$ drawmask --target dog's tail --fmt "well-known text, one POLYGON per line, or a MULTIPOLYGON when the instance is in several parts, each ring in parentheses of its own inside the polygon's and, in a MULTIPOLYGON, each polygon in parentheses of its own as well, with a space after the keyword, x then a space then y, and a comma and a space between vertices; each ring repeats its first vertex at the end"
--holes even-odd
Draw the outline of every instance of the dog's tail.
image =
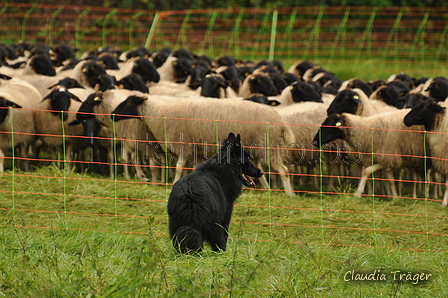
POLYGON ((180 251, 185 254, 192 252, 200 251, 203 243, 203 237, 200 231, 189 226, 182 226, 177 229, 173 237, 173 241, 174 247, 180 251))

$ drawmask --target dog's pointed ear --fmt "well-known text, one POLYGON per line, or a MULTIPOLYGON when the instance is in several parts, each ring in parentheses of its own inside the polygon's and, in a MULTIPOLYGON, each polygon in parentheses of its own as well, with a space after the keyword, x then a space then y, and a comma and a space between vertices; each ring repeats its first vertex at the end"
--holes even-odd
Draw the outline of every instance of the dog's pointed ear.
POLYGON ((239 133, 236 138, 236 143, 239 144, 241 143, 241 138, 239 133))
POLYGON ((228 138, 229 142, 233 142, 235 140, 235 136, 233 132, 230 132, 228 136, 228 138))

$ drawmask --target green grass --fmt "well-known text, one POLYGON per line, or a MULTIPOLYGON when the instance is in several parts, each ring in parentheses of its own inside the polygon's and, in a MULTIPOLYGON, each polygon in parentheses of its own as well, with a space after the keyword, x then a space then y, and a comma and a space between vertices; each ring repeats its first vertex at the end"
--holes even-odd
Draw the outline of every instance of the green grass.
MULTIPOLYGON (((227 252, 215 253, 207 246, 200 255, 178 255, 173 249, 167 234, 166 201, 170 188, 122 180, 110 181, 100 176, 81 174, 65 174, 54 166, 39 168, 33 174, 5 172, 0 179, 0 211, 2 222, 0 229, 0 296, 11 297, 448 297, 448 287, 444 281, 447 271, 447 211, 436 202, 417 200, 390 200, 368 197, 356 199, 348 195, 321 196, 317 194, 302 194, 291 197, 275 191, 245 190, 237 202, 230 227, 230 238, 227 252), (370 272, 377 270, 388 274, 386 282, 344 282, 344 275, 351 270, 370 272), (389 273, 396 270, 415 273, 425 272, 433 275, 429 281, 414 285, 410 282, 397 283, 389 273)), ((340 192, 353 191, 344 187, 340 192)))

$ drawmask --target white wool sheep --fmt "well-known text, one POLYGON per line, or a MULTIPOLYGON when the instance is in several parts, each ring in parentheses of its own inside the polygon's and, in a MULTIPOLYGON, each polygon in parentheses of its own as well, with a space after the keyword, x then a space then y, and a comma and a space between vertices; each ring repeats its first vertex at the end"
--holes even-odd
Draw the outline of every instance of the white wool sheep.
MULTIPOLYGON (((101 98, 98 104, 95 105, 93 109, 96 114, 96 118, 108 128, 104 129, 101 136, 111 138, 111 140, 115 137, 122 146, 122 153, 120 158, 124 166, 124 174, 126 179, 130 179, 128 165, 132 163, 135 165, 135 170, 138 177, 141 181, 145 182, 149 181, 143 171, 141 165, 145 162, 146 156, 149 163, 157 161, 164 158, 163 150, 159 149, 162 145, 158 145, 152 133, 144 123, 138 119, 130 119, 116 123, 112 122, 111 115, 114 109, 129 96, 134 95, 138 95, 143 96, 144 94, 138 91, 133 91, 121 89, 119 90, 108 90, 101 94, 101 98)), ((157 166, 153 165, 151 168, 152 181, 154 184, 157 180, 157 166)), ((109 149, 109 153, 113 154, 112 145, 109 149)), ((162 183, 164 176, 162 172, 162 183)))
MULTIPOLYGON (((409 125, 420 124, 425 126, 418 129, 428 131, 427 138, 432 165, 435 170, 448 178, 448 163, 446 147, 448 139, 447 135, 448 129, 448 117, 446 111, 445 104, 441 104, 433 100, 425 100, 410 111, 408 115, 404 118, 404 124, 409 125)), ((448 203, 448 179, 446 179, 445 187, 445 191, 442 204, 445 207, 448 203)))
POLYGON ((334 140, 336 135, 344 139, 347 143, 348 151, 361 154, 361 162, 366 168, 363 173, 358 188, 356 192, 356 196, 361 196, 367 183, 367 178, 374 172, 381 169, 386 170, 386 176, 391 187, 393 196, 398 196, 391 170, 403 167, 419 168, 423 168, 424 144, 423 134, 415 130, 422 130, 423 126, 406 127, 403 122, 403 118, 410 110, 398 110, 392 112, 384 113, 366 117, 345 113, 341 115, 335 114, 328 117, 321 130, 320 134, 316 135, 315 141, 322 137, 323 144, 328 140, 334 140), (326 124, 337 127, 325 127, 326 124))
POLYGON ((370 99, 367 96, 361 89, 355 88, 352 91, 356 92, 359 98, 357 99, 361 102, 358 105, 355 115, 364 116, 364 117, 389 112, 393 112, 398 110, 397 108, 389 105, 382 101, 370 99))
POLYGON ((75 115, 81 104, 80 99, 70 92, 64 87, 54 87, 48 95, 40 102, 38 104, 35 110, 33 110, 33 116, 37 138, 49 146, 51 151, 53 160, 57 160, 56 149, 65 145, 65 155, 67 163, 67 170, 70 172, 76 151, 81 153, 87 146, 83 139, 78 137, 83 135, 82 127, 67 125, 75 119, 76 115, 75 115), (64 114, 62 110, 57 110, 52 107, 55 102, 61 102, 60 98, 51 96, 56 93, 62 94, 66 97, 65 99, 69 98, 68 104, 68 108, 64 114))
POLYGON ((187 161, 193 161, 194 166, 204 160, 216 151, 214 144, 223 139, 231 132, 240 133, 245 143, 249 148, 255 162, 266 165, 269 157, 271 168, 280 175, 284 189, 289 194, 293 194, 287 168, 284 163, 287 145, 295 143, 294 135, 288 126, 274 123, 284 123, 283 119, 272 107, 251 102, 234 99, 223 100, 211 98, 195 99, 184 99, 178 98, 174 101, 168 96, 149 95, 145 98, 130 98, 116 109, 115 113, 122 114, 143 116, 142 120, 146 123, 158 141, 166 141, 168 148, 177 158, 175 181, 181 178, 183 168, 187 165, 187 161), (271 148, 270 152, 267 147, 271 148))
POLYGON ((245 78, 238 92, 238 96, 243 98, 251 96, 254 93, 261 93, 268 96, 274 96, 278 94, 278 92, 271 79, 268 73, 262 72, 254 75, 252 74, 245 78))
MULTIPOLYGON (((275 108, 290 127, 293 132, 296 139, 296 143, 291 145, 288 152, 290 155, 287 160, 290 164, 294 164, 300 166, 306 166, 308 170, 315 171, 315 166, 319 164, 321 158, 320 153, 314 146, 314 137, 317 133, 320 125, 327 118, 327 107, 324 103, 308 102, 301 102, 290 106, 279 106, 275 108)), ((342 159, 339 152, 323 152, 322 161, 325 165, 329 167, 329 171, 333 171, 342 159)), ((332 146, 337 145, 338 150, 340 146, 339 141, 334 144, 328 144, 323 150, 336 151, 332 146)), ((329 188, 332 188, 333 179, 330 179, 329 188)), ((318 184, 315 178, 313 183, 318 184)))
MULTIPOLYGON (((5 117, 0 125, 0 149, 4 158, 4 152, 5 152, 13 147, 20 148, 20 157, 25 158, 27 146, 34 141, 35 135, 34 137, 35 129, 32 114, 32 110, 37 104, 41 97, 37 89, 27 82, 13 82, 9 81, 9 82, 0 86, 0 97, 7 110, 3 109, 0 111, 5 117), (5 105, 6 101, 9 102, 5 105), (7 107, 13 107, 11 109, 7 107)), ((4 160, 0 157, 0 173, 4 168, 4 160)), ((24 169, 29 171, 27 162, 24 160, 24 169)))

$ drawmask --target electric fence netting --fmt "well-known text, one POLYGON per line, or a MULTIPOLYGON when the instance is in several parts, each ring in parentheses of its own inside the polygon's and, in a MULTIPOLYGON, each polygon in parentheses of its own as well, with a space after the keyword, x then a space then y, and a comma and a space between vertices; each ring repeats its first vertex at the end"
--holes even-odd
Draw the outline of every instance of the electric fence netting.
MULTIPOLYGON (((394 180, 378 172, 372 173, 367 179, 367 191, 359 197, 354 197, 354 190, 360 179, 356 171, 361 165, 363 158, 374 165, 376 159, 394 154, 375 151, 375 144, 383 143, 381 137, 382 129, 372 129, 353 127, 348 129, 366 130, 370 136, 372 152, 350 152, 337 144, 319 149, 310 144, 270 144, 272 129, 284 123, 265 123, 266 130, 258 143, 245 147, 263 169, 270 184, 265 188, 259 184, 256 190, 247 189, 244 194, 257 199, 246 201, 242 198, 237 202, 232 224, 255 225, 256 236, 253 228, 243 238, 249 241, 272 241, 287 234, 289 243, 301 242, 305 239, 314 239, 313 244, 376 247, 380 237, 395 237, 399 249, 431 251, 446 251, 442 239, 447 236, 442 225, 447 220, 437 194, 444 183, 439 180, 432 181, 427 175, 431 158, 425 154, 420 156, 397 156, 401 158, 410 158, 423 165, 417 179, 404 168, 396 169, 394 180), (293 186, 293 196, 285 194, 271 157, 281 154, 291 170, 289 175, 293 186), (399 195, 393 195, 386 188, 392 182, 399 184, 399 195), (311 154, 314 165, 306 165, 299 158, 311 154), (412 242, 401 243, 401 235, 412 234, 412 242), (414 185, 417 190, 417 197, 411 195, 414 185), (357 241, 353 243, 353 233, 358 233, 357 241), (350 233, 350 241, 344 238, 345 233, 350 233), (297 229, 301 230, 300 236, 294 237, 297 229), (400 225, 393 224, 398 219, 400 225), (253 213, 257 216, 246 216, 253 213)), ((178 139, 152 140, 137 140, 115 135, 94 138, 110 144, 108 151, 114 155, 113 161, 94 161, 94 148, 85 149, 82 155, 64 151, 68 144, 85 137, 61 134, 41 135, 36 137, 48 137, 60 140, 63 146, 52 157, 41 148, 41 153, 32 157, 18 155, 19 145, 4 157, 6 171, 1 173, 1 210, 5 226, 15 225, 41 229, 67 229, 97 231, 95 227, 102 227, 100 231, 136 234, 146 234, 148 219, 154 220, 156 234, 168 236, 166 232, 167 221, 166 204, 174 172, 181 162, 183 151, 192 147, 194 153, 183 167, 184 171, 189 171, 216 151, 221 137, 220 125, 226 122, 249 129, 253 126, 259 127, 260 123, 179 118, 155 117, 161 124, 165 135, 173 128, 182 127, 186 122, 193 121, 216 132, 216 139, 209 142, 193 143, 185 142, 181 132, 178 139), (156 181, 142 182, 135 179, 127 180, 122 177, 124 164, 132 171, 139 166, 146 172, 157 170, 156 181), (135 142, 137 150, 146 154, 136 154, 136 158, 130 161, 123 151, 123 142, 135 142), (30 172, 21 171, 25 162, 34 170, 30 172), (106 174, 101 169, 112 167, 112 178, 106 174), (157 151, 152 148, 165 148, 157 151), (111 229, 103 230, 105 225, 111 229)), ((8 132, 0 132, 14 144, 14 138, 22 134, 16 128, 8 132)), ((430 132, 407 130, 406 134, 421 134, 425 138, 430 132)), ((299 130, 301 125, 290 125, 293 130, 299 130)), ((37 110, 38 114, 52 112, 37 110)), ((68 124, 61 122, 61 129, 68 124)), ((32 146, 33 151, 40 148, 32 146)))
MULTIPOLYGON (((184 48, 213 57, 225 54, 251 59, 278 59, 289 65, 300 59, 309 59, 324 64, 336 60, 357 62, 364 59, 405 66, 409 69, 427 68, 436 74, 439 63, 446 62, 447 9, 348 7, 306 7, 267 9, 240 9, 173 11, 145 11, 74 6, 4 3, 0 9, 0 40, 7 44, 21 40, 50 45, 68 43, 76 47, 80 53, 97 47, 116 46, 127 49, 143 45, 155 51, 164 47, 184 48)), ((386 239, 395 244, 387 248, 421 251, 446 252, 446 225, 448 218, 441 205, 445 177, 430 171, 431 156, 426 147, 428 135, 441 133, 412 130, 402 131, 406 135, 421 134, 424 154, 399 156, 423 165, 415 174, 404 167, 394 169, 392 178, 383 172, 373 172, 366 180, 366 192, 354 198, 364 160, 374 167, 376 158, 395 155, 382 150, 375 151, 383 141, 381 129, 368 129, 371 152, 352 151, 337 142, 321 149, 310 143, 272 144, 272 131, 276 126, 285 125, 295 131, 301 129, 301 125, 278 123, 263 123, 266 131, 259 131, 261 142, 246 145, 266 174, 267 184, 257 183, 257 189, 244 191, 235 208, 232 224, 253 226, 240 237, 248 241, 273 241, 354 247, 383 247, 386 239), (287 176, 293 186, 292 196, 285 193, 273 156, 281 156, 289 172, 287 176), (391 183, 398 186, 398 194, 394 195, 390 190, 391 183), (302 163, 300 157, 313 156, 307 164, 302 163)), ((18 226, 33 229, 56 229, 131 234, 147 234, 148 221, 153 221, 153 232, 168 239, 166 205, 173 176, 179 165, 179 152, 189 149, 194 153, 183 168, 185 173, 214 153, 226 132, 219 128, 226 121, 246 132, 261 123, 210 119, 174 119, 161 114, 157 116, 164 139, 136 140, 116 134, 116 127, 109 127, 115 133, 94 139, 108 144, 105 151, 98 153, 95 148, 80 149, 75 154, 67 151, 68 145, 85 137, 66 134, 67 124, 61 120, 59 134, 33 136, 53 138, 61 145, 55 151, 38 142, 23 150, 14 140, 18 136, 30 133, 12 125, 15 114, 11 113, 9 130, 0 128, 0 140, 11 145, 0 156, 5 169, 0 174, 0 211, 3 227, 18 226), (179 131, 177 139, 168 139, 168 131, 183 127, 187 121, 193 121, 216 134, 212 141, 186 142, 181 135, 195 133, 179 131), (123 178, 124 164, 133 173, 138 166, 146 173, 154 173, 149 182, 123 178), (125 142, 134 142, 136 150, 145 153, 130 160, 123 150, 125 142), (27 165, 32 171, 23 171, 27 165)), ((356 131, 366 128, 350 127, 356 131)), ((47 113, 51 111, 33 111, 37 113, 47 113)))

